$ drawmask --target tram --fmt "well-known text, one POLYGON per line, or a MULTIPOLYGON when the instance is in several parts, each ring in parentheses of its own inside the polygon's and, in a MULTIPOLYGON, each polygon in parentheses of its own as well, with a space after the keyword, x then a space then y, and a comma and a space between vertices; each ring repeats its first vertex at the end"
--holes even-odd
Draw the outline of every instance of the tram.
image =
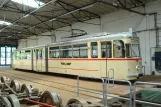
POLYGON ((84 39, 79 39, 66 41, 62 42, 58 42, 46 45, 31 47, 20 49, 13 51, 12 56, 12 67, 16 69, 33 70, 31 71, 42 72, 52 72, 61 74, 78 75, 82 76, 99 77, 107 77, 117 79, 130 80, 134 80, 142 76, 142 62, 140 50, 140 45, 139 38, 135 36, 132 32, 124 32, 115 34, 111 34, 107 33, 103 32, 105 33, 100 33, 89 35, 84 39))

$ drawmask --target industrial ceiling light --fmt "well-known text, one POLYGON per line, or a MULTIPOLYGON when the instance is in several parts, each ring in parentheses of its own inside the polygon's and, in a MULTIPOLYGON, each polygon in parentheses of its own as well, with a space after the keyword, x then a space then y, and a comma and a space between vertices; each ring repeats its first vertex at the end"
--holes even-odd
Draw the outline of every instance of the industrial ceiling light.
POLYGON ((12 36, 7 36, 7 38, 10 38, 12 36))
POLYGON ((42 5, 44 5, 44 3, 37 0, 11 0, 11 1, 24 5, 29 6, 34 8, 38 8, 42 5))
POLYGON ((117 6, 117 3, 115 3, 115 0, 113 0, 113 5, 117 6))
POLYGON ((58 18, 54 18, 48 21, 53 21, 57 19, 58 18))
POLYGON ((11 25, 11 23, 6 21, 0 21, 0 24, 3 25, 11 25))
POLYGON ((29 16, 29 14, 28 14, 24 16, 25 18, 29 16))

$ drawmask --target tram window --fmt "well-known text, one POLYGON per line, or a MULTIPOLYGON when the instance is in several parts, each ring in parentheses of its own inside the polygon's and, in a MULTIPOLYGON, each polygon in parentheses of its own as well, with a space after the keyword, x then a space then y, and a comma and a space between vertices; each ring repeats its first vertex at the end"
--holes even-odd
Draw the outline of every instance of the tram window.
POLYGON ((61 46, 60 49, 60 58, 72 58, 72 47, 70 46, 61 46))
POLYGON ((114 47, 113 52, 114 50, 113 54, 114 52, 114 57, 117 58, 125 58, 125 54, 124 43, 122 40, 114 40, 113 49, 114 47))
POLYGON ((94 58, 98 58, 98 51, 97 42, 92 42, 91 45, 91 57, 94 58))
POLYGON ((43 49, 36 49, 36 54, 35 52, 36 56, 36 59, 42 59, 43 57, 43 49))
POLYGON ((31 51, 30 50, 26 50, 25 53, 25 59, 30 59, 31 57, 31 51))
POLYGON ((136 40, 132 40, 132 46, 131 44, 132 53, 132 57, 140 57, 140 44, 138 39, 134 39, 136 40))
POLYGON ((102 58, 111 58, 112 56, 112 43, 110 42, 102 42, 101 45, 101 50, 102 58))
POLYGON ((131 44, 125 44, 126 48, 125 47, 126 51, 126 57, 131 57, 130 53, 131 54, 130 52, 131 48, 131 44))
POLYGON ((73 45, 73 58, 88 58, 88 53, 87 44, 80 44, 76 45, 73 45))
POLYGON ((17 52, 17 59, 21 59, 21 52, 17 52))
POLYGON ((23 51, 21 51, 21 59, 25 59, 25 52, 23 51))
POLYGON ((49 54, 50 58, 59 58, 59 47, 51 47, 49 48, 50 52, 50 56, 49 54))
POLYGON ((15 54, 15 59, 19 59, 18 56, 18 52, 13 53, 15 54))
POLYGON ((44 54, 43 49, 39 49, 38 52, 38 59, 43 59, 44 54))
POLYGON ((38 59, 38 49, 36 49, 35 52, 36 59, 38 59))
POLYGON ((17 52, 13 52, 13 58, 16 59, 17 59, 17 52))
POLYGON ((73 58, 79 58, 80 55, 78 54, 80 53, 79 50, 80 52, 79 45, 74 45, 73 48, 73 58))

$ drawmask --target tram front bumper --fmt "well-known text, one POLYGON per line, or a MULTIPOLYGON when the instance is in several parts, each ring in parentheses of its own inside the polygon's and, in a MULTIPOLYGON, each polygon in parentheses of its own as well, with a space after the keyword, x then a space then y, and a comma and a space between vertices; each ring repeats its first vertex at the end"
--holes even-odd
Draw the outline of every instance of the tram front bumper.
POLYGON ((136 73, 134 74, 130 74, 126 77, 137 77, 138 78, 143 76, 143 73, 136 73))

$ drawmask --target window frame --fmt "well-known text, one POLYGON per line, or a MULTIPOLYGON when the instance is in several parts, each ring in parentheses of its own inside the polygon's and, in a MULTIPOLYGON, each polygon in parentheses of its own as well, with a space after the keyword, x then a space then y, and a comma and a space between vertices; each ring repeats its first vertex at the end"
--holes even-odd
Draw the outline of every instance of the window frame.
POLYGON ((113 40, 113 58, 126 58, 126 53, 125 53, 125 42, 122 39, 116 39, 116 40, 113 40), (120 47, 120 49, 116 50, 117 48, 116 46, 114 47, 114 45, 117 45, 114 43, 114 41, 122 41, 120 42, 120 46, 119 47, 120 47), (118 57, 114 54, 121 53, 122 56, 118 57), (118 50, 123 50, 121 52, 117 52, 118 50), (121 42, 122 42, 122 45, 121 45, 121 42), (114 50, 115 50, 115 51, 114 50), (115 52, 115 53, 114 53, 115 52), (123 54, 124 53, 124 54, 123 54))
MULTIPOLYGON (((101 41, 100 43, 100 47, 101 49, 100 48, 101 53, 101 58, 113 58, 113 41, 109 40, 111 41, 106 40, 108 41, 101 41), (102 53, 102 43, 107 43, 107 44, 110 43, 109 47, 110 45, 110 48, 105 47, 107 48, 103 48, 107 51, 106 49, 110 49, 111 50, 110 53, 111 54, 110 57, 107 57, 107 54, 105 53, 106 54, 105 57, 102 57, 103 56, 102 53)), ((108 45, 106 45, 106 46, 107 46, 108 45)))
MULTIPOLYGON (((88 43, 73 44, 72 46, 73 47, 73 51, 75 47, 78 48, 78 53, 79 53, 79 56, 78 57, 74 57, 74 54, 73 54, 73 58, 88 58, 88 43), (84 55, 84 51, 87 51, 85 52, 86 54, 84 55), (82 54, 83 53, 83 54, 82 54)), ((74 51, 73 52, 74 52, 74 51)))
POLYGON ((98 42, 96 41, 94 42, 90 42, 90 45, 91 49, 90 47, 91 55, 90 53, 91 58, 98 58, 98 52, 99 54, 98 50, 99 52, 98 46, 98 42), (94 51, 95 46, 96 46, 96 55, 93 54, 95 54, 94 51), (92 44, 96 43, 96 45, 92 45, 92 44))
MULTIPOLYGON (((48 58, 60 58, 60 46, 54 46, 52 47, 53 46, 49 47, 48 48, 48 53, 49 51, 48 58), (51 48, 56 48, 54 47, 59 47, 58 48, 59 57, 51 57, 51 48)), ((55 50, 55 52, 56 52, 56 51, 55 50)))

